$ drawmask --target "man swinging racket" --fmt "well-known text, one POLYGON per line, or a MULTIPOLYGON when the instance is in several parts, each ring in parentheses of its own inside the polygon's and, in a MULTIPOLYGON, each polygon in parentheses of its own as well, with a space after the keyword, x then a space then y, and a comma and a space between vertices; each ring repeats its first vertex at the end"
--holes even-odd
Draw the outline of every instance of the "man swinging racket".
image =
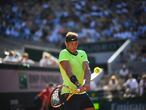
POLYGON ((73 90, 75 90, 79 89, 80 93, 78 94, 74 94, 69 100, 65 102, 63 106, 63 110, 95 110, 95 109, 92 102, 89 97, 85 91, 89 91, 90 89, 91 69, 90 71, 89 63, 86 52, 82 50, 78 50, 78 34, 73 32, 68 32, 66 35, 65 44, 66 48, 62 50, 61 51, 59 55, 59 65, 61 74, 63 81, 63 85, 67 86, 67 87, 71 88, 71 90, 65 87, 62 87, 61 94, 61 95, 65 97, 70 94, 72 94, 73 90))

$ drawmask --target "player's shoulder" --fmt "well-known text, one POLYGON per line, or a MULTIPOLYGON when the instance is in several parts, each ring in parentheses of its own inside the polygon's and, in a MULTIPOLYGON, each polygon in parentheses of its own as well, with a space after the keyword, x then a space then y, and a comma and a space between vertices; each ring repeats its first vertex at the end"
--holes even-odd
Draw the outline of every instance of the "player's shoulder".
POLYGON ((60 54, 67 54, 68 53, 67 49, 64 49, 60 51, 60 54))
POLYGON ((83 50, 78 50, 78 53, 85 53, 83 54, 87 53, 83 50))

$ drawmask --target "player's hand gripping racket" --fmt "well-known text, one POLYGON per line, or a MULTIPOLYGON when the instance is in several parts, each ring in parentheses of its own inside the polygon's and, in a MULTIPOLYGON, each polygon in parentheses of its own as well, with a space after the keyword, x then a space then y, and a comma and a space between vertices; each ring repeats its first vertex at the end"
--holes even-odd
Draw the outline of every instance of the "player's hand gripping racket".
MULTIPOLYGON (((68 101, 74 94, 76 94, 80 93, 80 90, 79 89, 75 90, 73 90, 69 87, 65 85, 57 85, 59 86, 55 87, 51 94, 50 99, 50 103, 53 108, 57 108, 64 104, 66 102, 64 101, 68 101), (73 92, 67 96, 66 96, 64 100, 61 99, 61 89, 64 87, 70 90, 71 91, 73 92)), ((99 68, 100 67, 96 67, 95 66, 94 71, 91 75, 91 80, 95 79, 97 77, 102 73, 103 69, 99 68)))

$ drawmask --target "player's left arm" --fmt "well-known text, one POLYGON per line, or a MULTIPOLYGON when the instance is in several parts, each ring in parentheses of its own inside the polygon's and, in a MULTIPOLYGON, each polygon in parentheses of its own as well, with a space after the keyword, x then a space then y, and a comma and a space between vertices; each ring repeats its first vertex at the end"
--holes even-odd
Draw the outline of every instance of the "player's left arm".
POLYGON ((85 82, 84 86, 87 91, 90 90, 90 83, 91 75, 91 71, 89 66, 89 62, 88 61, 84 61, 83 63, 84 75, 85 82))

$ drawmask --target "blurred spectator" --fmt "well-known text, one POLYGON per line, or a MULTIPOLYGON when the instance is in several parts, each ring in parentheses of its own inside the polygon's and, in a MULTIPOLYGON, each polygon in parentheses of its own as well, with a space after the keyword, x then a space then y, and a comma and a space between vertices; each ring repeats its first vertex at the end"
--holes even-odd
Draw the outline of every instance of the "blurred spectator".
POLYGON ((40 92, 39 92, 35 98, 35 100, 34 100, 37 107, 36 109, 39 110, 54 110, 50 105, 50 101, 49 103, 51 93, 54 87, 54 85, 55 84, 51 83, 49 84, 40 92))
POLYGON ((130 47, 127 53, 127 56, 129 61, 134 61, 140 59, 138 57, 140 56, 141 52, 141 46, 137 46, 139 45, 136 43, 134 45, 134 42, 131 46, 131 49, 130 47))
POLYGON ((142 96, 146 97, 146 74, 144 74, 141 79, 139 84, 140 88, 140 96, 142 96))
POLYGON ((132 61, 136 60, 137 56, 138 51, 137 53, 137 51, 131 51, 129 54, 129 58, 131 59, 128 59, 132 61))
POLYGON ((54 2, 56 1, 41 1, 41 3, 37 0, 32 2, 28 1, 23 4, 19 1, 17 1, 13 4, 1 5, 1 14, 0 19, 1 17, 0 31, 4 35, 17 38, 18 37, 26 39, 31 39, 37 41, 41 41, 44 36, 42 28, 43 29, 48 27, 48 31, 53 32, 46 38, 50 42, 54 44, 58 44, 58 42, 62 41, 60 35, 58 32, 59 29, 64 27, 68 30, 75 30, 79 31, 82 35, 80 37, 90 42, 95 42, 102 39, 106 40, 110 38, 127 39, 127 38, 134 39, 143 36, 146 31, 145 20, 144 21, 145 15, 145 2, 141 1, 135 2, 134 0, 132 6, 130 1, 122 1, 118 2, 105 0, 107 4, 103 4, 102 1, 90 0, 90 3, 88 0, 82 1, 77 1, 75 2, 66 0, 61 2, 60 1, 54 2), (54 3, 56 8, 54 8, 54 5, 49 5, 54 3), (102 37, 99 36, 102 34, 102 37))
POLYGON ((31 59, 29 59, 29 54, 25 52, 25 54, 24 52, 20 61, 20 63, 25 64, 27 64, 32 65, 36 63, 31 59))
POLYGON ((56 58, 49 53, 47 52, 43 52, 42 58, 41 59, 39 63, 40 66, 43 67, 58 67, 58 62, 57 58, 56 58))
POLYGON ((112 75, 109 80, 108 85, 108 87, 113 97, 117 98, 118 96, 119 98, 119 92, 121 89, 121 85, 119 80, 116 75, 112 75))
POLYGON ((124 88, 125 88, 125 92, 124 97, 127 97, 127 92, 129 94, 128 97, 134 97, 138 95, 138 90, 139 86, 137 80, 131 75, 133 74, 129 74, 128 77, 127 81, 123 84, 124 88))
POLYGON ((128 98, 132 97, 131 92, 129 88, 127 88, 124 92, 123 96, 124 98, 128 98))
POLYGON ((129 70, 125 64, 123 64, 121 69, 119 71, 119 76, 123 79, 125 80, 127 77, 129 73, 129 70))
POLYGON ((18 55, 16 52, 17 51, 12 50, 11 51, 6 53, 6 57, 4 59, 3 57, 3 62, 6 62, 9 63, 7 62, 11 63, 15 63, 19 62, 20 57, 18 55))
POLYGON ((120 90, 121 88, 120 82, 116 75, 112 75, 109 80, 109 81, 108 85, 110 90, 112 91, 116 90, 120 90))
POLYGON ((127 57, 129 54, 126 53, 128 52, 121 52, 120 57, 120 62, 124 64, 125 62, 126 64, 128 60, 127 57))

